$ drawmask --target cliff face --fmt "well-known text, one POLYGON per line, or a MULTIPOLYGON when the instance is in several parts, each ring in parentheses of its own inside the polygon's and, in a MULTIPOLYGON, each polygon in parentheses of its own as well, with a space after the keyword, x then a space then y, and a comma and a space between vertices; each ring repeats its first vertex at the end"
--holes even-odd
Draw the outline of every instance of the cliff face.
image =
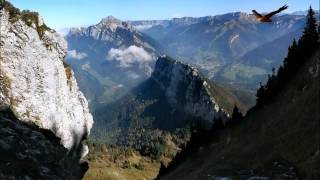
POLYGON ((164 56, 159 58, 156 64, 155 69, 153 73, 151 78, 156 81, 163 90, 164 90, 167 100, 172 107, 179 109, 195 117, 199 118, 208 122, 213 123, 214 119, 221 118, 225 120, 229 113, 217 103, 216 98, 217 94, 215 94, 211 91, 212 87, 210 82, 203 77, 195 68, 189 65, 176 61, 164 56))
POLYGON ((88 108, 87 100, 79 90, 77 83, 69 66, 64 63, 64 59, 67 51, 67 44, 59 35, 45 26, 41 18, 37 16, 38 20, 33 18, 28 19, 29 16, 21 14, 14 17, 9 11, 1 10, 0 16, 0 110, 9 107, 20 121, 35 125, 41 128, 51 130, 57 137, 61 138, 62 145, 68 149, 78 147, 82 139, 88 135, 93 124, 93 120, 88 108))

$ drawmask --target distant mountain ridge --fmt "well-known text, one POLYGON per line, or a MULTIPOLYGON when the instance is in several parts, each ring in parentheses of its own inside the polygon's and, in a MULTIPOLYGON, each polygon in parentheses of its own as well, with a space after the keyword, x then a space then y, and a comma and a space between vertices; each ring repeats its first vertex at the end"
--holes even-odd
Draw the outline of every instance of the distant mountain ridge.
POLYGON ((305 15, 299 15, 285 14, 275 17, 273 22, 269 24, 263 24, 256 22, 255 18, 249 14, 240 12, 234 12, 221 15, 196 18, 187 17, 161 21, 135 21, 131 22, 135 27, 139 27, 142 32, 152 37, 165 46, 164 52, 177 59, 181 59, 190 63, 198 67, 208 76, 216 81, 233 83, 230 78, 223 75, 233 73, 227 70, 234 66, 241 65, 237 68, 241 69, 239 76, 234 79, 246 88, 255 89, 258 81, 264 81, 271 70, 270 66, 262 64, 249 66, 244 63, 247 54, 252 51, 251 56, 255 55, 254 50, 264 46, 267 51, 275 51, 273 58, 266 54, 254 57, 257 62, 267 59, 274 65, 280 64, 282 58, 288 51, 282 48, 271 49, 275 45, 281 47, 287 47, 293 40, 293 38, 299 38, 304 26, 305 19, 305 15), (275 41, 278 39, 287 36, 286 41, 275 41), (251 73, 250 69, 254 69, 251 73))
POLYGON ((143 46, 146 48, 150 49, 150 51, 155 51, 152 46, 147 43, 142 44, 143 42, 141 39, 143 35, 140 34, 130 23, 124 22, 112 16, 108 16, 108 17, 102 19, 98 24, 84 28, 86 27, 75 28, 71 28, 70 31, 67 36, 69 37, 74 36, 81 36, 90 37, 96 40, 104 41, 112 43, 119 46, 124 45, 138 45, 143 46))

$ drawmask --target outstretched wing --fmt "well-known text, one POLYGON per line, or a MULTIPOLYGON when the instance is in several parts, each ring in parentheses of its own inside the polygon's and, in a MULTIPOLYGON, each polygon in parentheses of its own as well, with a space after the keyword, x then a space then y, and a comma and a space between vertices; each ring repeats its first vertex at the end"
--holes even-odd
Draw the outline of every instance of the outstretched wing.
POLYGON ((270 13, 264 16, 267 18, 270 18, 274 15, 281 12, 282 11, 287 9, 288 7, 289 6, 285 5, 283 6, 276 11, 270 13))
POLYGON ((256 18, 262 18, 263 16, 255 10, 252 10, 253 14, 256 18))

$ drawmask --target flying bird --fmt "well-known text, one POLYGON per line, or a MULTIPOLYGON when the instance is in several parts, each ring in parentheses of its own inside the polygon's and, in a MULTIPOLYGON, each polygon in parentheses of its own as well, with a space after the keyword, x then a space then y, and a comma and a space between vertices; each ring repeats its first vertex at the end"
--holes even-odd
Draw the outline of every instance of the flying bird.
POLYGON ((277 10, 265 15, 262 15, 255 10, 252 10, 254 16, 256 17, 257 21, 262 22, 272 22, 272 21, 271 17, 278 13, 280 13, 282 11, 287 9, 288 7, 289 6, 285 5, 283 6, 277 10))

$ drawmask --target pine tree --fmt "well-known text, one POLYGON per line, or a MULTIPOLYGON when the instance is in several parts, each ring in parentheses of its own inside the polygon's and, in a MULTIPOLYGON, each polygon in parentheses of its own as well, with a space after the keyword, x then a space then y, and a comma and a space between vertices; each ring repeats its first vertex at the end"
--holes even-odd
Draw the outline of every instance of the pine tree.
POLYGON ((235 105, 233 110, 232 117, 232 123, 238 123, 239 122, 243 119, 243 115, 240 111, 236 105, 235 105))
POLYGON ((292 44, 288 49, 288 54, 284 61, 282 66, 278 70, 277 74, 275 73, 275 69, 273 69, 272 74, 268 76, 268 82, 263 86, 260 82, 260 87, 257 91, 257 105, 261 105, 267 102, 275 96, 281 90, 283 86, 304 63, 303 59, 306 59, 306 57, 311 55, 316 49, 318 44, 318 40, 320 36, 320 26, 318 33, 317 21, 316 23, 315 13, 310 6, 307 17, 306 25, 303 34, 298 43, 294 40, 292 44))
POLYGON ((308 11, 306 25, 302 36, 299 42, 299 46, 301 49, 302 53, 308 53, 313 51, 316 47, 319 36, 317 29, 317 21, 315 15, 315 13, 311 6, 310 7, 308 11))
POLYGON ((289 60, 291 62, 294 57, 295 59, 295 57, 297 53, 298 45, 297 46, 297 42, 294 38, 292 45, 288 48, 288 54, 286 58, 284 60, 283 65, 285 69, 289 64, 289 60))
POLYGON ((259 105, 263 103, 264 101, 265 92, 266 92, 265 88, 260 81, 260 86, 257 91, 256 95, 257 99, 256 102, 257 100, 257 105, 259 105))

